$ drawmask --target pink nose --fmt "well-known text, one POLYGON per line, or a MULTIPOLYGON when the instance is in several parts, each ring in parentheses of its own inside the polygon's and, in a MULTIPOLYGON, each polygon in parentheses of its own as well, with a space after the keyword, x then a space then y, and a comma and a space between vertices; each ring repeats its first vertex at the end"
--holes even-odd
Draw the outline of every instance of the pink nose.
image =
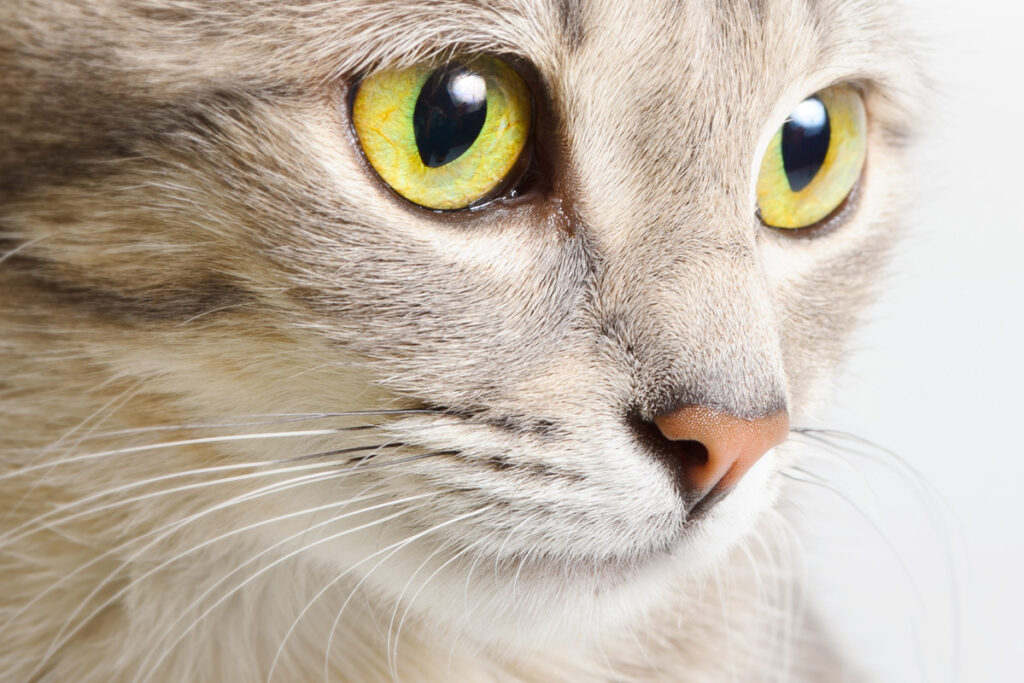
POLYGON ((764 454, 786 439, 789 429, 788 413, 784 410, 762 418, 747 420, 700 405, 689 405, 657 417, 653 420, 665 439, 676 442, 690 442, 690 447, 679 450, 677 467, 684 489, 695 496, 696 501, 712 502, 729 491, 764 454))

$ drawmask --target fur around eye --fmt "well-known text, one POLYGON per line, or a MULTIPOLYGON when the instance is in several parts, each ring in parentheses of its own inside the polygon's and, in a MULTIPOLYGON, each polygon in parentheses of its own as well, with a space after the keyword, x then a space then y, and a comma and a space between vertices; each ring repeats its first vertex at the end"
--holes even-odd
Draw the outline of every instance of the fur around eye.
POLYGON ((484 56, 441 65, 422 65, 374 74, 360 83, 352 105, 352 123, 365 156, 380 178, 399 194, 417 205, 436 210, 455 210, 465 208, 495 192, 512 172, 526 147, 531 123, 531 98, 525 82, 509 65, 497 58, 484 56))
POLYGON ((812 227, 827 218, 840 207, 852 191, 862 172, 866 156, 866 114, 861 94, 850 85, 838 85, 823 90, 804 100, 796 107, 773 137, 763 158, 757 183, 757 201, 761 220, 770 227, 791 230, 812 227))

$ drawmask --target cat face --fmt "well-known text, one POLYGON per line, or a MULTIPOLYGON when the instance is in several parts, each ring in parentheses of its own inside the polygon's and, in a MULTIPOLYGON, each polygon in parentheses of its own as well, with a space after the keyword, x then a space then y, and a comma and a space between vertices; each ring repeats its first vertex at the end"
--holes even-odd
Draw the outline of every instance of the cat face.
MULTIPOLYGON (((771 507, 788 446, 770 450, 715 507, 693 515, 649 430, 658 415, 682 405, 703 405, 748 421, 785 410, 795 422, 805 415, 839 356, 899 224, 903 146, 911 119, 905 87, 907 64, 882 3, 845 2, 446 2, 239 3, 215 9, 168 9, 142 1, 66 8, 77 29, 20 64, 32 84, 14 96, 5 126, 25 140, 4 153, 11 173, 4 227, 19 249, 4 265, 14 311, 32 329, 74 328, 76 336, 45 342, 83 360, 70 365, 64 386, 94 386, 97 377, 115 378, 130 396, 110 422, 149 426, 229 422, 243 415, 332 413, 332 421, 304 422, 287 438, 233 439, 126 461, 100 478, 105 486, 170 476, 179 471, 258 462, 276 468, 271 474, 129 506, 133 523, 144 529, 230 499, 239 503, 201 520, 186 539, 167 538, 160 558, 229 529, 275 519, 217 545, 243 561, 254 546, 339 577, 451 625, 466 618, 496 640, 535 637, 602 627, 656 600, 680 572, 710 567, 771 507), (477 207, 441 212, 419 207, 395 193, 371 167, 352 125, 352 101, 361 82, 386 71, 447 61, 490 54, 517 72, 529 90, 531 121, 521 181, 477 207), (857 93, 867 109, 867 161, 846 207, 814 228, 790 232, 768 227, 758 218, 757 171, 785 117, 806 98, 842 83, 857 93), (48 131, 30 126, 27 111, 52 112, 48 131), (309 480, 263 494, 261 487, 306 475, 309 480)), ((90 495, 91 463, 80 464, 70 496, 90 495)), ((89 400, 74 398, 67 413, 88 415, 89 400)))

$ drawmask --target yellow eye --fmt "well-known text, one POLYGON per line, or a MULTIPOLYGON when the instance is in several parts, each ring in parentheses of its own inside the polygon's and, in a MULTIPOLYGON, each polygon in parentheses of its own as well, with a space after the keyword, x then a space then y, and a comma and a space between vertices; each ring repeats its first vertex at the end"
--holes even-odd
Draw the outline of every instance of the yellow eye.
POLYGON ((498 58, 481 56, 436 67, 425 65, 378 73, 362 81, 353 101, 352 120, 361 147, 377 174, 395 191, 416 205, 439 210, 462 209, 485 197, 498 188, 514 168, 525 147, 531 123, 531 102, 529 92, 520 75, 498 58))
POLYGON ((847 85, 838 85, 823 90, 799 104, 773 138, 763 159, 757 184, 757 198, 761 220, 768 226, 786 229, 797 229, 811 226, 825 219, 844 203, 861 174, 866 154, 866 116, 862 97, 856 89, 847 85))

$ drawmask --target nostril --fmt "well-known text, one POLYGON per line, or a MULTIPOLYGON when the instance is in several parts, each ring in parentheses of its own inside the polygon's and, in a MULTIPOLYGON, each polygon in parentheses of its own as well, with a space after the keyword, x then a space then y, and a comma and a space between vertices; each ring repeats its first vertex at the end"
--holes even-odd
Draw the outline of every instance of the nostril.
POLYGON ((673 441, 665 437, 654 422, 649 422, 634 414, 629 419, 629 423, 638 441, 665 466, 671 475, 676 489, 688 509, 698 505, 704 493, 694 486, 691 476, 692 471, 704 469, 709 461, 709 451, 700 441, 694 440, 673 441))
POLYGON ((668 441, 671 448, 675 450, 675 454, 681 465, 684 470, 689 470, 706 466, 709 460, 709 453, 707 448, 701 442, 694 440, 686 440, 682 441, 668 441))
POLYGON ((775 412, 765 417, 745 419, 700 405, 687 405, 656 417, 650 422, 637 417, 630 420, 639 440, 666 465, 683 500, 692 514, 708 509, 727 494, 750 468, 769 450, 783 441, 788 433, 789 421, 786 411, 775 412))
POLYGON ((707 471, 710 459, 710 454, 707 447, 699 441, 693 440, 673 441, 666 439, 666 452, 669 456, 672 464, 670 470, 674 477, 676 487, 690 512, 691 516, 701 508, 708 497, 709 490, 705 484, 695 479, 694 473, 707 471))

